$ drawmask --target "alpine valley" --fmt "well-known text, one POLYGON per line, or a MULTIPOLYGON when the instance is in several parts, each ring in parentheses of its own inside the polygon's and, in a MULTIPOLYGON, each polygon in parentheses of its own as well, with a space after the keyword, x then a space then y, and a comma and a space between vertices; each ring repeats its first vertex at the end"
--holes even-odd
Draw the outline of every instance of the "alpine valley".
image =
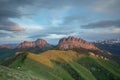
POLYGON ((11 45, 15 47, 11 47, 10 45, 1 45, 0 48, 0 80, 120 80, 120 56, 118 55, 112 54, 111 52, 105 51, 91 43, 84 40, 83 39, 70 36, 70 37, 60 39, 57 45, 54 46, 48 43, 46 40, 42 39, 38 39, 35 41, 26 41, 22 42, 19 44, 17 45, 15 44, 11 45))

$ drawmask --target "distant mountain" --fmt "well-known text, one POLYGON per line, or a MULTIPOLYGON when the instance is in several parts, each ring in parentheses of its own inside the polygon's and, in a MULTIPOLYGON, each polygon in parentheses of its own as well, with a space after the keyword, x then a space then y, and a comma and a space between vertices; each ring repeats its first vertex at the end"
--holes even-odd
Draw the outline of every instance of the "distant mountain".
POLYGON ((15 48, 17 47, 18 43, 14 43, 16 44, 4 44, 7 45, 14 49, 15 48))
POLYGON ((8 47, 13 49, 17 47, 18 44, 16 43, 14 44, 4 44, 0 45, 1 46, 7 46, 6 49, 8 47))
POLYGON ((93 46, 95 45, 91 43, 84 40, 80 38, 71 37, 71 36, 67 38, 63 38, 59 41, 58 46, 59 49, 62 50, 74 49, 77 48, 77 49, 82 48, 86 49, 99 50, 96 46, 93 46))
POLYGON ((33 48, 38 47, 36 48, 42 49, 40 48, 50 47, 50 43, 49 45, 44 39, 37 39, 36 41, 32 41, 32 42, 25 41, 21 43, 16 47, 19 49, 24 49, 33 48))
POLYGON ((2 45, 1 44, 0 49, 6 48, 7 49, 11 49, 11 47, 6 45, 2 45))
POLYGON ((109 52, 113 54, 120 55, 120 43, 108 44, 96 43, 94 43, 97 47, 101 49, 109 52))
POLYGON ((99 48, 106 51, 111 52, 109 53, 120 55, 120 39, 111 39, 109 40, 97 41, 92 44, 94 44, 99 48))
POLYGON ((120 38, 116 39, 103 40, 94 42, 94 43, 107 44, 116 44, 120 43, 120 38))

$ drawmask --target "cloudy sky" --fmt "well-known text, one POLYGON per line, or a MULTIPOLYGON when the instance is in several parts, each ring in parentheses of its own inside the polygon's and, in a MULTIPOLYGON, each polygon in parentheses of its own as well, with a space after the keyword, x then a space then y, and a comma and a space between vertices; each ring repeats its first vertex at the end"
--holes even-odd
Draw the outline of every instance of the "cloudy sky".
POLYGON ((0 0, 0 44, 11 43, 18 43, 24 41, 32 41, 38 39, 36 38, 41 38, 46 39, 49 43, 56 44, 60 38, 70 36, 74 36, 83 38, 89 41, 101 40, 106 39, 120 38, 120 15, 119 17, 120 11, 120 0, 0 0))

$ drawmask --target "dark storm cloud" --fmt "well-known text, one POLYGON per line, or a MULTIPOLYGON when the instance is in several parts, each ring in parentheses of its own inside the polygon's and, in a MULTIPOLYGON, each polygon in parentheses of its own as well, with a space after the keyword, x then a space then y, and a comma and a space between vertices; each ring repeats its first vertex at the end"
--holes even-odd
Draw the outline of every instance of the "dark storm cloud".
POLYGON ((13 31, 20 31, 25 30, 23 28, 18 25, 18 24, 14 22, 9 20, 9 18, 20 18, 23 14, 17 9, 21 6, 25 6, 24 5, 29 3, 29 1, 27 0, 0 0, 0 30, 13 31))
MULTIPOLYGON (((0 0, 0 18, 3 17, 7 17, 5 18, 10 17, 19 17, 23 15, 19 10, 20 6, 21 7, 25 9, 26 8, 28 9, 37 8, 37 10, 44 9, 52 9, 61 8, 67 6, 78 7, 78 8, 82 6, 86 7, 87 5, 88 7, 93 5, 95 8, 95 4, 98 4, 99 2, 100 5, 104 3, 107 1, 108 2, 107 0, 99 0, 101 1, 97 0, 51 0, 53 1, 47 0, 0 0)), ((114 10, 120 11, 118 3, 119 5, 120 1, 118 0, 114 0, 113 4, 114 3, 114 5, 112 5, 112 6, 114 10)), ((111 5, 107 4, 109 5, 106 4, 106 5, 108 9, 111 5)), ((113 1, 113 0, 109 0, 112 1, 113 1)), ((98 6, 100 7, 102 6, 98 6)))
POLYGON ((1 21, 0 24, 1 22, 0 26, 0 30, 13 31, 24 31, 25 29, 21 27, 16 23, 12 22, 8 20, 4 21, 1 21))
POLYGON ((120 20, 104 20, 106 21, 102 21, 91 23, 89 23, 85 25, 82 25, 81 28, 87 29, 100 28, 106 28, 113 27, 120 28, 120 20))
POLYGON ((28 16, 28 14, 32 14, 33 13, 31 9, 35 9, 34 8, 38 10, 41 9, 46 9, 55 8, 55 5, 57 8, 56 3, 62 4, 62 1, 58 1, 56 0, 52 1, 46 0, 0 0, 0 29, 2 30, 15 31, 19 31, 23 30, 21 26, 21 30, 20 27, 17 23, 16 23, 12 21, 9 20, 9 18, 19 18, 23 16, 28 16), (29 11, 27 10, 31 10, 31 12, 29 11))
POLYGON ((7 20, 3 21, 0 21, 0 30, 11 31, 24 31, 25 29, 17 24, 17 23, 7 20))

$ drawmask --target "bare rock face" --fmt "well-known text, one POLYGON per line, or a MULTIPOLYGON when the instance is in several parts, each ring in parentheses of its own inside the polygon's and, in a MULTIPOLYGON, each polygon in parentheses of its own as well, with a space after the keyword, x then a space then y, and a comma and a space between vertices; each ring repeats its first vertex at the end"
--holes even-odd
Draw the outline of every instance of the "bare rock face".
POLYGON ((87 49, 98 50, 98 48, 96 47, 91 43, 84 40, 80 38, 70 37, 66 38, 63 38, 59 41, 58 46, 59 49, 64 50, 78 48, 83 48, 87 49))
POLYGON ((39 39, 35 41, 35 46, 36 46, 40 48, 42 48, 48 45, 48 44, 45 40, 41 39, 39 39))
POLYGON ((32 42, 25 41, 17 46, 17 48, 23 49, 30 48, 38 47, 39 48, 43 48, 49 46, 49 45, 45 40, 41 39, 37 39, 36 41, 32 41, 32 42))

